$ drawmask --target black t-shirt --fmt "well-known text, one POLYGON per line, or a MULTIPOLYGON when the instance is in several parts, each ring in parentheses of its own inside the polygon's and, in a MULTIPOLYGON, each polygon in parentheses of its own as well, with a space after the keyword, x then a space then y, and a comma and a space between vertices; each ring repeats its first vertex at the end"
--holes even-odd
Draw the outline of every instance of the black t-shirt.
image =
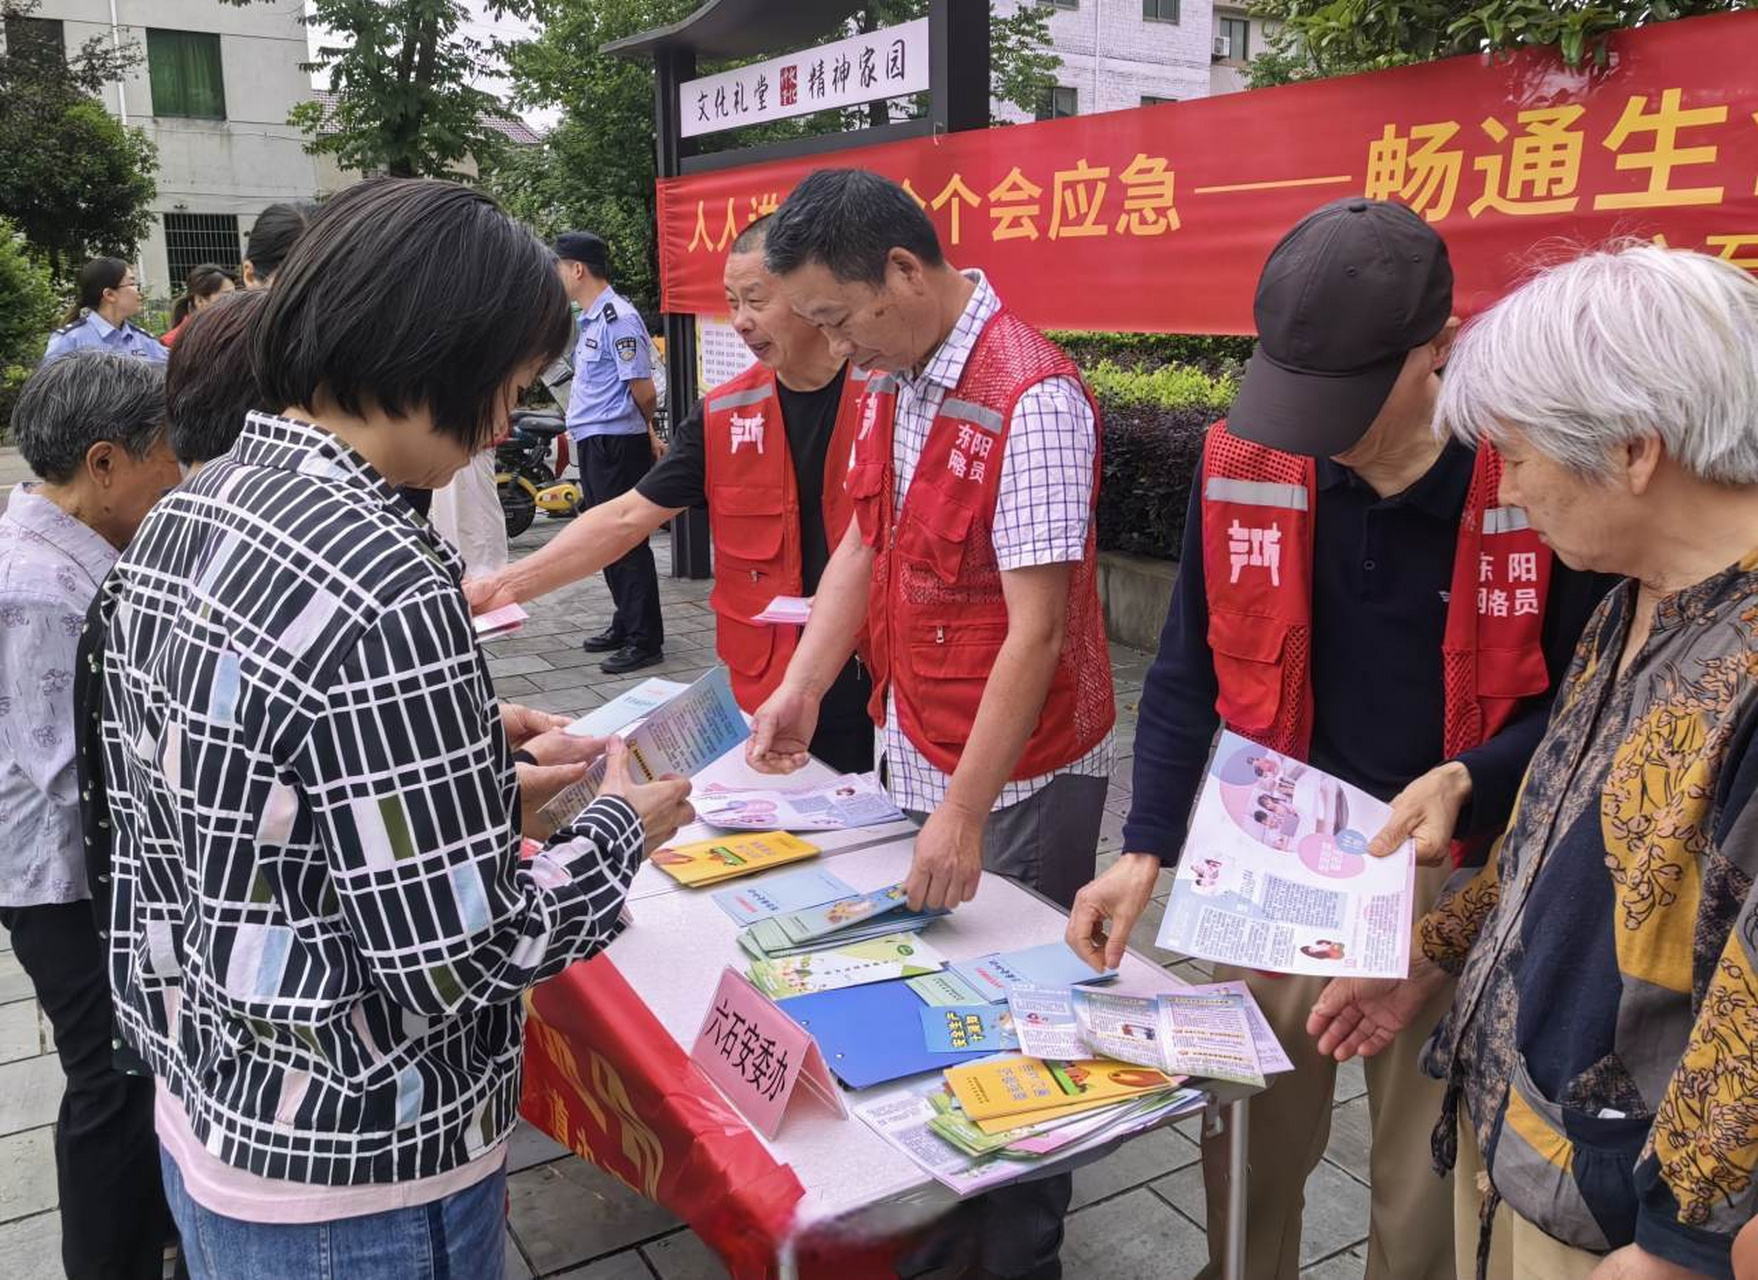
MULTIPOLYGON (((776 383, 799 495, 801 527, 803 596, 814 595, 833 548, 829 546, 823 518, 824 481, 829 449, 846 376, 846 366, 825 387, 812 391, 794 391, 776 383)), ((704 405, 700 400, 672 435, 665 457, 635 486, 642 497, 666 509, 706 506, 706 455, 704 437, 704 405)))

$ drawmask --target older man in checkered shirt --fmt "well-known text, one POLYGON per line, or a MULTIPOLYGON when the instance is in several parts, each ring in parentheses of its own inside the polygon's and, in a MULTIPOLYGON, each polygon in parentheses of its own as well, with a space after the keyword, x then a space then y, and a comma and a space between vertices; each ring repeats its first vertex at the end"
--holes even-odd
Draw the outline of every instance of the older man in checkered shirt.
MULTIPOLYGON (((749 756, 756 767, 785 772, 803 762, 822 696, 865 629, 889 787, 900 806, 923 822, 907 882, 911 906, 953 907, 974 897, 983 868, 1018 878, 1066 906, 1091 877, 1113 752, 1114 700, 1095 579, 1094 515, 1098 474, 1097 414, 1075 366, 1057 347, 1010 313, 980 272, 960 273, 945 260, 932 224, 906 191, 867 170, 822 170, 807 178, 773 217, 765 254, 795 310, 826 332, 833 353, 874 371, 847 482, 857 516, 821 580, 811 620, 781 687, 756 714, 749 756)), ((1054 1277, 1069 1183, 1065 1174, 985 1197, 981 1274, 1054 1277)))

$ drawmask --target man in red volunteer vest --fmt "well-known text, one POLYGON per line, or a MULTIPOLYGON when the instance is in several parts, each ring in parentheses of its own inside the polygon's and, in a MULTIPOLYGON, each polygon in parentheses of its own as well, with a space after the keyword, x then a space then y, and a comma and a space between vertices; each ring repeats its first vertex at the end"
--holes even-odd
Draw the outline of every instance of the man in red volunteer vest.
MULTIPOLYGON (((823 334, 792 311, 762 261, 767 217, 747 226, 730 247, 724 278, 730 320, 756 360, 745 372, 712 389, 675 430, 666 455, 627 494, 588 510, 540 550, 488 578, 465 584, 475 612, 534 598, 595 573, 688 507, 707 505, 714 551, 715 583, 709 603, 716 616, 716 647, 741 708, 753 712, 779 684, 800 635, 798 626, 754 621, 776 596, 810 597, 852 516, 843 478, 857 430, 866 375, 832 352, 823 334)), ((866 709, 873 682, 858 657, 852 657, 834 674, 810 752, 843 773, 872 769, 873 730, 866 709)))
MULTIPOLYGON (((820 585, 813 615, 781 685, 756 715, 749 756, 756 767, 783 771, 797 765, 814 729, 821 694, 865 627, 888 784, 898 805, 923 822, 906 882, 912 906, 954 907, 974 896, 984 868, 1021 879, 1066 905, 1091 874, 1111 764, 1114 706, 1109 659, 1095 586, 1094 513, 1099 472, 1096 411, 1074 365, 1057 347, 1012 314, 979 272, 960 273, 945 260, 931 221, 903 188, 866 170, 820 170, 802 181, 773 218, 765 253, 795 308, 829 335, 831 350, 872 371, 848 481, 856 515, 820 585)), ((1070 1182, 1066 1175, 985 1197, 980 1266, 987 1275, 1055 1276, 1070 1182)))
MULTIPOLYGON (((1392 802, 1392 821, 1368 845, 1378 855, 1413 837, 1418 850, 1418 915, 1433 901, 1452 864, 1500 831, 1547 716, 1550 694, 1608 581, 1566 570, 1497 493, 1502 460, 1435 436, 1431 415, 1456 325, 1447 248, 1432 228, 1404 206, 1355 198, 1324 205, 1296 226, 1269 257, 1254 304, 1260 339, 1229 421, 1211 429, 1194 487, 1173 603, 1140 703, 1132 803, 1119 862, 1078 894, 1068 943, 1094 966, 1115 962, 1166 866, 1176 864, 1216 730, 1223 726, 1392 802)), ((1327 1150, 1337 1063, 1318 1052, 1304 1025, 1331 980, 1219 968, 1217 980, 1245 979, 1295 1066, 1250 1105, 1246 1259, 1253 1280, 1294 1280, 1301 1262, 1303 1189, 1327 1150)), ((1418 1070, 1417 1051, 1451 1001, 1450 986, 1411 1019, 1408 1032, 1366 1068, 1371 1187, 1369 1280, 1452 1280, 1452 1190, 1430 1170, 1429 1138, 1442 1089, 1418 1070)), ((1225 1222, 1225 1134, 1203 1140, 1212 1276, 1218 1275, 1225 1222)), ((1310 957, 1335 953, 1319 928, 1296 939, 1310 957)), ((1354 1222, 1331 1236, 1341 1242, 1359 1234, 1354 1222)))

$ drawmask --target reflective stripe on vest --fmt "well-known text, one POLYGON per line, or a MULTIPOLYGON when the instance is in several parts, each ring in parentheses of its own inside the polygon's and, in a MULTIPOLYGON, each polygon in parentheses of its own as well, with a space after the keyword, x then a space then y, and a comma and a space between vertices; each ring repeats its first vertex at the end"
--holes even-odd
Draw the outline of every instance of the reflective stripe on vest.
POLYGON ((1517 532, 1529 529, 1530 525, 1527 514, 1522 507, 1495 507, 1483 512, 1483 532, 1487 535, 1494 535, 1517 532))
POLYGON ((1309 496, 1305 486, 1272 482, 1218 478, 1210 478, 1205 481, 1204 497, 1210 502, 1230 502, 1248 505, 1284 508, 1299 511, 1309 510, 1309 496))
POLYGON ((712 398, 708 404, 708 412, 713 413, 744 406, 761 403, 771 398, 773 391, 772 385, 765 385, 729 393, 712 398))

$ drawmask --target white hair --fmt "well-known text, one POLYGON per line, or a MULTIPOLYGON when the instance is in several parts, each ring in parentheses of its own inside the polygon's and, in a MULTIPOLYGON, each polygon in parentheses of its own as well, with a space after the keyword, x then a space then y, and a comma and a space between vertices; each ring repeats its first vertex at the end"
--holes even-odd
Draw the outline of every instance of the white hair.
POLYGON ((1646 437, 1658 437, 1669 456, 1702 481, 1734 485, 1758 483, 1758 282, 1738 266, 1700 253, 1635 243, 1590 252, 1540 273, 1464 328, 1448 363, 1437 408, 1436 427, 1472 444, 1514 430, 1538 452, 1583 475, 1607 475, 1613 448, 1646 437))

